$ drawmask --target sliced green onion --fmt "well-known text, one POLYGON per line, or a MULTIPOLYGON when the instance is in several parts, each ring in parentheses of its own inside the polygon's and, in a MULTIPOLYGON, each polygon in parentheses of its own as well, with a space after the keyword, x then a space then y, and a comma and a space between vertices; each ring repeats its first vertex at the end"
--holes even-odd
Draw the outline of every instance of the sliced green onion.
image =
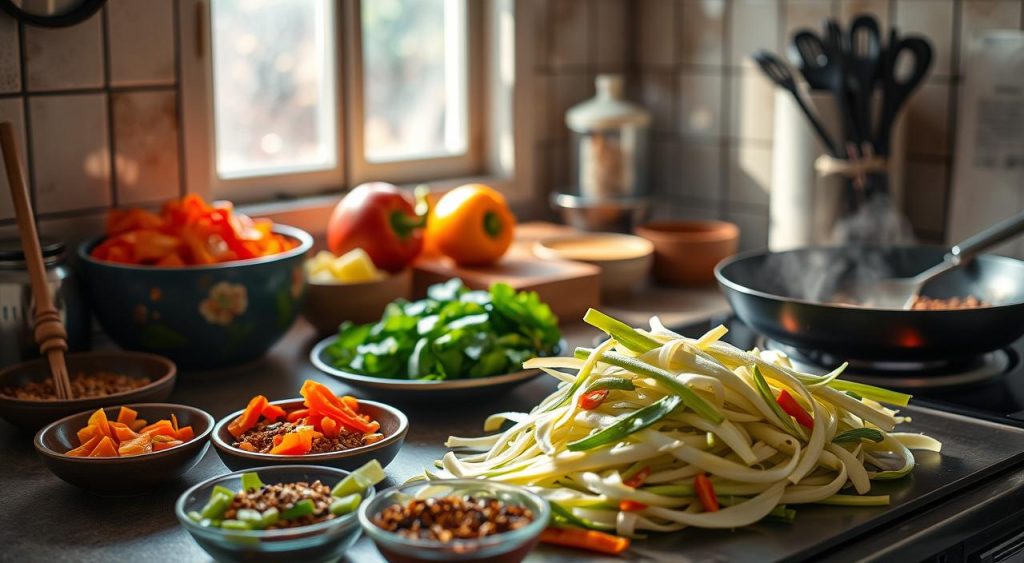
POLYGON ((844 380, 837 379, 830 382, 828 386, 841 391, 852 391, 861 397, 870 399, 878 402, 901 406, 907 406, 912 395, 897 392, 865 384, 844 380))
POLYGON ((634 384, 629 379, 621 378, 609 377, 607 378, 601 378, 595 381, 586 388, 584 394, 603 389, 616 390, 625 390, 630 391, 635 390, 634 384))
POLYGON ((652 404, 620 417, 609 425, 599 429, 581 439, 566 444, 567 449, 571 451, 583 451, 610 444, 616 443, 634 433, 650 426, 665 417, 682 403, 682 399, 674 394, 662 398, 652 404))
POLYGON ((752 371, 756 389, 770 409, 781 422, 788 433, 793 436, 801 437, 804 435, 795 425, 790 417, 781 407, 778 402, 769 385, 758 367, 754 365, 752 371))
POLYGON ((594 522, 587 519, 576 516, 572 511, 555 502, 550 502, 552 520, 556 523, 569 525, 581 528, 602 531, 611 529, 611 527, 594 522))
POLYGON ((877 443, 884 440, 884 436, 879 430, 868 428, 857 428, 842 433, 836 436, 832 440, 833 443, 837 443, 858 442, 863 439, 869 440, 877 443))
MULTIPOLYGON (((599 359, 602 362, 631 371, 635 374, 653 378, 659 383, 667 387, 683 400, 685 404, 700 416, 716 424, 720 424, 724 419, 723 415, 713 406, 698 395, 686 385, 677 381, 670 372, 648 364, 640 360, 611 352, 602 353, 599 359)), ((575 357, 588 357, 593 350, 585 348, 576 348, 575 357)))
POLYGON ((659 342, 643 334, 619 320, 591 308, 587 312, 584 317, 585 322, 603 331, 631 351, 638 353, 644 353, 662 346, 659 342))

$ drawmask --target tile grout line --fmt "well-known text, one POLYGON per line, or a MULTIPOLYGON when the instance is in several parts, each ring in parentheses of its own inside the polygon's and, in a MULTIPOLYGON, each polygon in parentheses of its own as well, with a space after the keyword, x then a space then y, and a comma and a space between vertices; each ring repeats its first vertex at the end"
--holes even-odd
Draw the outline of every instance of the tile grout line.
POLYGON ((175 88, 175 106, 177 114, 177 140, 179 184, 178 188, 179 196, 184 197, 187 192, 187 179, 186 156, 184 134, 185 130, 182 85, 181 29, 180 20, 180 0, 172 0, 172 22, 175 88))
POLYGON ((26 144, 24 148, 26 172, 29 194, 29 198, 33 205, 34 215, 38 216, 36 205, 38 198, 36 192, 36 181, 34 171, 34 163, 33 140, 30 113, 30 101, 27 92, 27 67, 26 46, 27 42, 24 23, 18 22, 17 26, 19 42, 19 59, 21 83, 21 91, 18 95, 22 98, 22 119, 26 144))
MULTIPOLYGON (((722 134, 719 140, 718 184, 719 200, 717 204, 717 213, 720 218, 725 219, 729 216, 730 205, 729 200, 729 152, 731 145, 731 132, 734 119, 731 102, 732 92, 736 84, 736 78, 731 72, 728 76, 723 76, 721 98, 720 102, 722 106, 722 134)), ((725 3, 725 8, 723 12, 721 61, 723 68, 727 67, 732 55, 731 39, 732 31, 732 13, 736 8, 734 2, 730 1, 725 3)))
POLYGON ((952 212, 951 200, 953 195, 954 183, 954 169, 957 127, 958 127, 957 119, 959 99, 959 88, 961 73, 961 50, 963 42, 963 4, 962 0, 953 0, 954 5, 951 54, 955 80, 948 88, 947 97, 947 118, 948 122, 947 133, 947 147, 948 155, 944 163, 944 169, 946 180, 944 188, 945 196, 943 203, 942 232, 940 234, 942 240, 947 240, 952 212))
POLYGON ((105 97, 107 112, 108 162, 109 187, 111 199, 111 207, 117 208, 119 199, 118 192, 118 183, 117 179, 115 126, 113 93, 111 89, 110 39, 109 26, 109 4, 101 8, 101 29, 103 45, 102 53, 105 97))

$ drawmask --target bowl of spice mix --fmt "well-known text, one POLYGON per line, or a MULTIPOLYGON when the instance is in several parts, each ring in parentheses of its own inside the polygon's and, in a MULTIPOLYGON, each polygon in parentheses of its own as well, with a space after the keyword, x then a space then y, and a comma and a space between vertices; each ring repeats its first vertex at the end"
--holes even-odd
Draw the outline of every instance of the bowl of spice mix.
POLYGON ((550 517, 550 506, 544 499, 523 487, 485 480, 439 480, 410 483, 386 490, 362 506, 358 515, 363 528, 386 560, 392 563, 412 563, 432 561, 486 561, 500 563, 516 563, 522 560, 536 544, 550 517))
POLYGON ((243 410, 230 414, 218 422, 213 432, 212 441, 224 464, 233 470, 272 465, 313 464, 353 470, 374 459, 386 466, 397 454, 408 430, 408 420, 401 411, 383 403, 336 395, 325 385, 308 379, 301 388, 302 397, 271 402, 261 395, 254 396, 243 410))
POLYGON ((57 399, 49 366, 45 358, 19 363, 0 370, 0 417, 26 431, 34 431, 51 422, 70 415, 103 407, 133 403, 162 402, 168 398, 173 389, 177 371, 175 364, 166 358, 153 354, 123 351, 69 353, 65 358, 74 397, 66 400, 57 399))

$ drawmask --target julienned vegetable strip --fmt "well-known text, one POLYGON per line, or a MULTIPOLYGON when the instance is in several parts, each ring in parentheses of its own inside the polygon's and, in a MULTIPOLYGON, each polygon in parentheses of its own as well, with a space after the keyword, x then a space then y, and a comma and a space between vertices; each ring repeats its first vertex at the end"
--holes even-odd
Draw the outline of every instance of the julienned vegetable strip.
POLYGON ((784 388, 779 394, 776 400, 784 412, 791 416, 802 426, 808 429, 813 429, 814 425, 813 419, 796 401, 784 388))
POLYGON ((617 555, 627 550, 630 544, 629 539, 616 536, 597 531, 572 528, 560 528, 550 527, 541 532, 540 541, 561 546, 592 551, 612 555, 617 555))
POLYGON ((581 439, 567 444, 567 449, 571 451, 583 451, 606 445, 617 443, 632 434, 650 426, 663 418, 674 410, 682 401, 680 397, 675 395, 670 395, 632 413, 621 417, 611 424, 581 439))
POLYGON ((584 321, 601 330, 630 350, 637 353, 643 353, 654 349, 660 346, 659 342, 639 332, 620 321, 591 308, 584 316, 584 321))
POLYGON ((871 494, 873 481, 902 478, 914 469, 915 459, 909 448, 939 451, 941 443, 922 435, 890 431, 906 420, 877 402, 900 403, 907 396, 836 379, 841 370, 822 376, 799 372, 782 353, 754 350, 748 353, 719 340, 724 333, 720 328, 694 340, 675 334, 652 318, 650 331, 635 330, 594 311, 587 320, 613 335, 595 350, 578 349, 572 358, 533 359, 529 364, 557 378, 560 387, 528 413, 504 413, 488 418, 488 431, 502 433, 478 438, 449 438, 448 444, 480 453, 449 452, 427 478, 485 478, 529 486, 553 503, 553 524, 613 531, 629 538, 647 531, 670 532, 686 527, 733 529, 768 518, 790 521, 796 516, 794 505, 814 503, 870 506, 889 502, 887 496, 871 494), (581 410, 577 402, 582 394, 607 390, 609 395, 581 410), (494 423, 507 420, 516 423, 503 431, 494 423), (606 380, 628 380, 633 386, 607 384, 606 380))
POLYGON ((883 434, 878 430, 869 428, 857 428, 842 433, 835 436, 832 440, 833 443, 855 443, 865 439, 874 442, 881 442, 884 438, 883 434))
MULTIPOLYGON (((684 384, 677 381, 670 372, 647 364, 634 358, 630 358, 616 353, 604 353, 598 358, 602 362, 629 370, 639 375, 653 378, 683 399, 684 403, 702 417, 716 424, 720 423, 725 419, 717 410, 684 384)), ((586 348, 577 348, 575 354, 576 358, 587 358, 594 351, 586 348)))
POLYGON ((695 476, 694 483, 694 488, 700 502, 705 511, 710 512, 715 512, 719 510, 719 503, 711 480, 704 473, 700 473, 695 476))

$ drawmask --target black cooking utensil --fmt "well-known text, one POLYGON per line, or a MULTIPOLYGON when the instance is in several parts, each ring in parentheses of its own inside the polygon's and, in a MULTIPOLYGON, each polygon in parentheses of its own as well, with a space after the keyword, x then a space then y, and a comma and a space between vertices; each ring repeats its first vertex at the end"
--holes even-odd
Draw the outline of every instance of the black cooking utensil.
POLYGON ((803 29, 795 32, 790 49, 790 59, 797 67, 807 83, 812 90, 831 90, 831 70, 827 67, 829 60, 824 43, 819 35, 809 30, 803 29))
POLYGON ((890 150, 891 130, 896 117, 909 96, 922 82, 930 67, 932 60, 932 48, 928 41, 920 37, 898 38, 897 30, 893 28, 890 33, 890 40, 882 70, 882 106, 874 145, 877 155, 888 155, 890 150), (898 61, 901 55, 909 57, 909 71, 904 80, 900 78, 897 66, 898 61))
POLYGON ((846 83, 851 96, 852 106, 858 141, 862 142, 873 139, 871 108, 875 85, 880 73, 880 66, 882 58, 881 35, 879 24, 875 17, 865 14, 856 17, 851 24, 849 30, 846 83))
POLYGON ((764 50, 760 50, 752 56, 767 77, 777 85, 790 92, 830 154, 837 156, 837 148, 830 138, 819 120, 806 103, 799 91, 790 68, 783 61, 773 54, 764 50))
POLYGON ((824 43, 828 59, 826 66, 829 88, 833 94, 842 127, 842 140, 838 145, 839 155, 845 158, 848 154, 846 143, 852 141, 857 142, 857 130, 847 83, 848 70, 846 60, 847 47, 845 43, 845 38, 837 22, 831 18, 825 21, 825 33, 824 43))

